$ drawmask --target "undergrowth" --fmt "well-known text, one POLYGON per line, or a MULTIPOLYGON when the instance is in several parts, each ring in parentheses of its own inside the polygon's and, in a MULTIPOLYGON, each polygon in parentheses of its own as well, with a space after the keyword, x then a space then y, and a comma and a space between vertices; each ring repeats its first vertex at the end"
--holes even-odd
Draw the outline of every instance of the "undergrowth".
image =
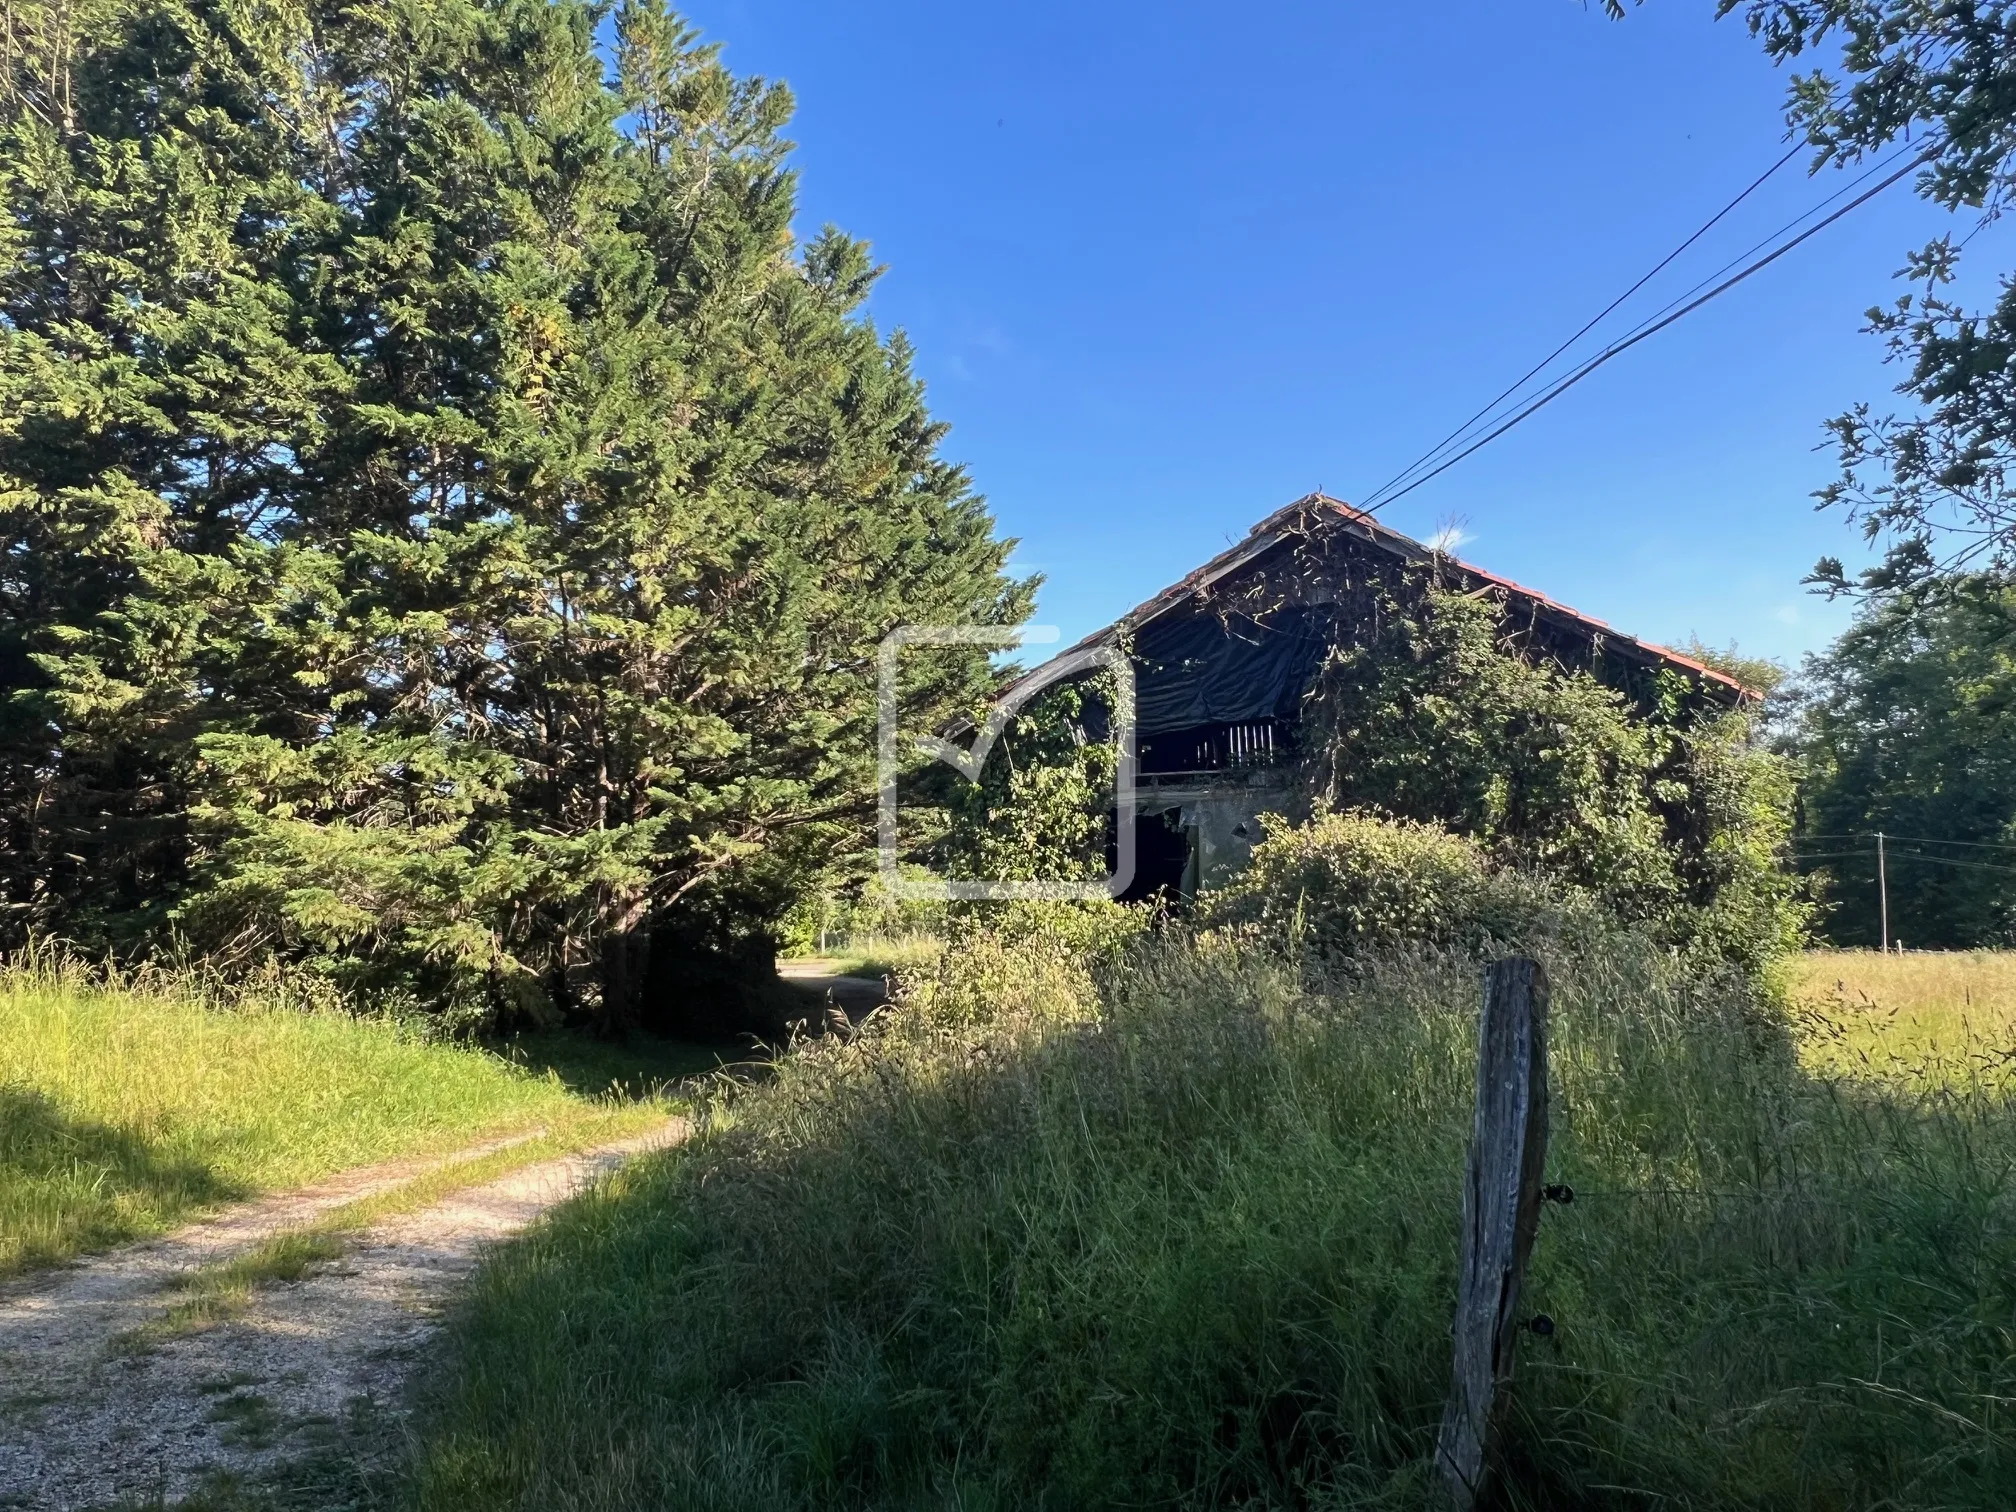
MULTIPOLYGON (((488 1265, 451 1329, 452 1357, 425 1414, 409 1492, 418 1508, 1423 1508, 1438 1504, 1431 1449, 1447 1382, 1461 1177, 1474 1077, 1477 964, 1458 957, 1383 960, 1322 972, 1243 945, 1150 939, 1096 969, 1068 952, 975 936, 856 1036, 803 1047, 763 1083, 723 1093, 695 1142, 591 1192, 488 1265)), ((1792 1012, 1739 976, 1713 977, 1627 935, 1588 935, 1554 947, 1552 1179, 1578 1192, 1545 1218, 1524 1301, 1559 1326, 1523 1344, 1504 1465, 1507 1503, 1524 1508, 1934 1509, 2016 1506, 2016 1134, 2008 1060, 1960 1057, 1966 1074, 1916 1077, 1802 1063, 1792 1012)))

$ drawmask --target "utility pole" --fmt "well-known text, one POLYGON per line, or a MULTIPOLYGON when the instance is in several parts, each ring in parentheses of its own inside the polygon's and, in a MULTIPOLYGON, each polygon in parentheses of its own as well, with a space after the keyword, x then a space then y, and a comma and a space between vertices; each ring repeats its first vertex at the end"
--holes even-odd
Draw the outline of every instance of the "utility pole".
POLYGON ((1883 953, 1889 954, 1887 879, 1885 844, 1885 838, 1883 832, 1878 831, 1876 837, 1878 844, 1878 868, 1882 947, 1883 953))

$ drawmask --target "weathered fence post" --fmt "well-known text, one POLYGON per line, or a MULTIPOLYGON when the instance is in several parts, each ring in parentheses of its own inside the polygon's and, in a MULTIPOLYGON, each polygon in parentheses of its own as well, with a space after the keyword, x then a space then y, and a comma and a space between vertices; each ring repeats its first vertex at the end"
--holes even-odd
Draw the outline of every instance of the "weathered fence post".
POLYGON ((1459 1512, 1471 1512, 1489 1477, 1499 1392, 1510 1382, 1519 1323, 1517 1312, 1524 1269, 1537 1228, 1547 1137, 1547 977, 1540 963, 1515 957, 1487 967, 1480 1033, 1474 1128, 1464 1191, 1460 1292, 1455 1316, 1452 1384, 1438 1438, 1438 1464, 1459 1512))

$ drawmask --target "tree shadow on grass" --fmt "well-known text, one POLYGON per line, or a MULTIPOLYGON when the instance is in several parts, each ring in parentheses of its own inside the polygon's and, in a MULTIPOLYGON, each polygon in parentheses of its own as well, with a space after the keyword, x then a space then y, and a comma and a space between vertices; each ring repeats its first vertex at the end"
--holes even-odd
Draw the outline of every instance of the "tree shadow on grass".
MULTIPOLYGON (((992 1506, 1058 1500, 1294 1508, 1345 1503, 1415 1505, 1432 1494, 1474 1077, 1474 968, 1410 966, 1274 1004, 1220 956, 1137 967, 1097 1023, 1017 1037, 976 1024, 891 1017, 878 1032, 812 1049, 721 1129, 560 1218, 490 1275, 462 1325, 419 1463, 423 1506, 495 1506, 520 1481, 524 1504, 854 1507, 948 1502, 953 1483, 998 1487, 992 1506), (647 1445, 614 1482, 595 1444, 647 1445)), ((1586 972, 1557 977, 1554 1178, 1577 1186, 1574 1204, 1548 1212, 1520 1307, 1560 1326, 1524 1342, 1509 1405, 1499 1506, 1529 1512, 1653 1505, 1851 1509, 2016 1506, 2016 1367, 2005 1329, 2016 1303, 2016 1135, 1998 1087, 1817 1080, 1802 1069, 1788 1025, 1749 996, 1622 945, 1586 972)))
POLYGON ((623 1101, 640 1101, 674 1092, 680 1083, 767 1056, 751 1046, 707 1044, 635 1033, 622 1041, 603 1040, 577 1031, 556 1030, 515 1035, 498 1047, 500 1056, 537 1074, 553 1073, 570 1090, 583 1096, 608 1097, 623 1101))
POLYGON ((18 1084, 0 1084, 0 1276, 134 1238, 192 1211, 250 1195, 243 1184, 226 1179, 197 1159, 167 1156, 135 1132, 67 1114, 46 1093, 18 1084))

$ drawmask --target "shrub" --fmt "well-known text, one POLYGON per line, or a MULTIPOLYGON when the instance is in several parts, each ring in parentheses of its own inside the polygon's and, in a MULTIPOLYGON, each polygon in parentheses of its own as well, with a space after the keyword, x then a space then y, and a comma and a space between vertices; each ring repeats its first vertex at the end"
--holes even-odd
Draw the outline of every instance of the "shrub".
POLYGON ((1494 869, 1478 844, 1434 824, 1388 819, 1361 812, 1321 812, 1299 827, 1276 815, 1263 816, 1266 835, 1254 851, 1250 865, 1227 884, 1199 897, 1198 921, 1207 928, 1238 928, 1335 957, 1354 957, 1427 947, 1477 949, 1489 941, 1517 941, 1534 935, 1555 907, 1538 884, 1494 869))

